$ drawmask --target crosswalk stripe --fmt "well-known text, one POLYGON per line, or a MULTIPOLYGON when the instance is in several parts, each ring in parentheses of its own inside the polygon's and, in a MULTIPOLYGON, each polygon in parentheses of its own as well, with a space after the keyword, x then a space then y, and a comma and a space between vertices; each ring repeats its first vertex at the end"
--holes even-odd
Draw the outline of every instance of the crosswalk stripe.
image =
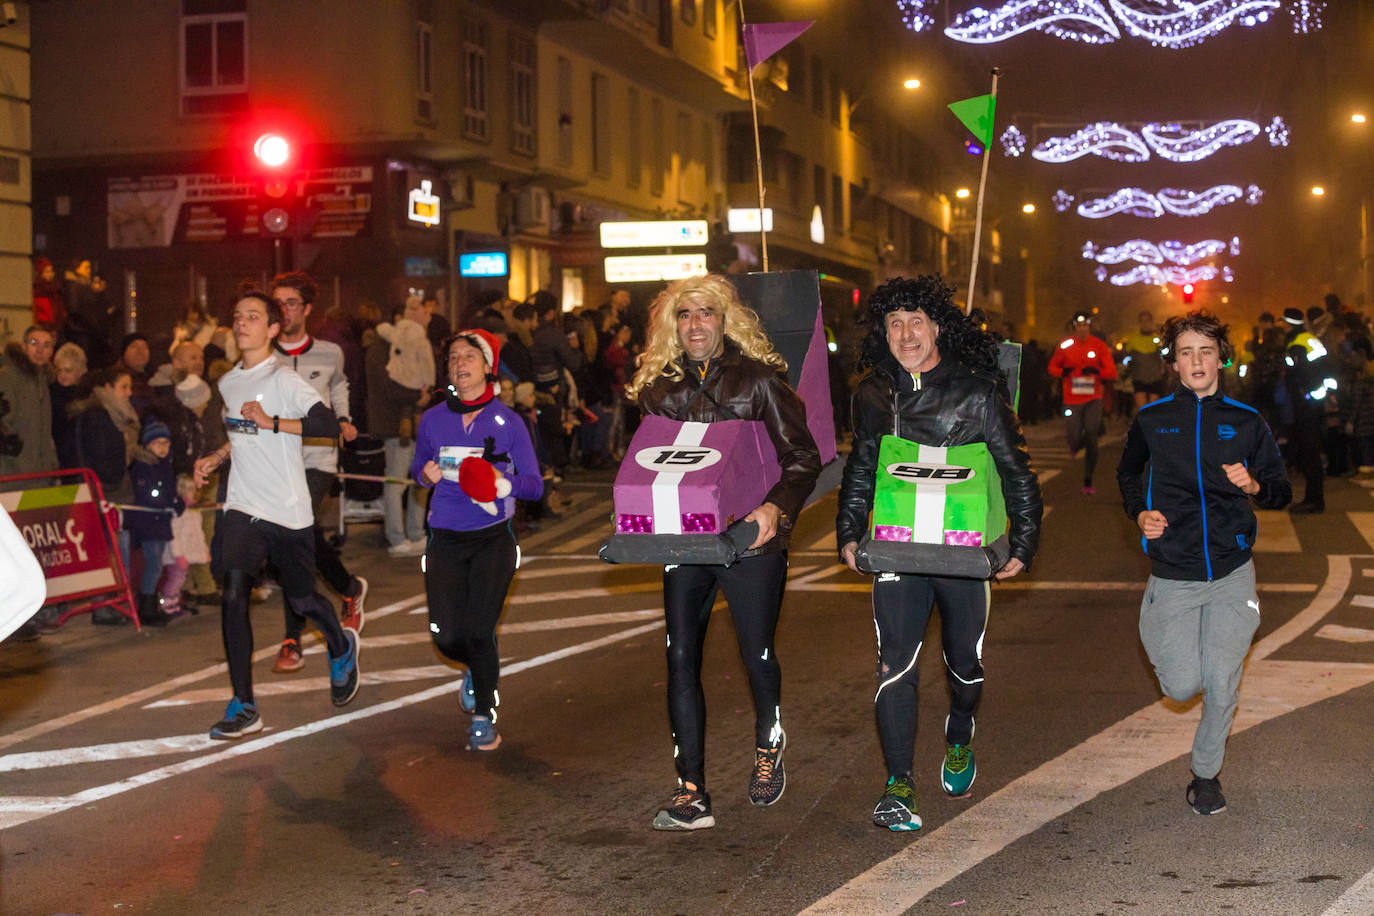
MULTIPOLYGON (((457 677, 456 669, 440 664, 408 668, 363 672, 359 679, 361 686, 370 686, 392 683, 401 683, 424 679, 457 677)), ((329 689, 329 678, 325 676, 266 682, 253 685, 256 697, 285 695, 316 692, 323 694, 329 689)), ((182 692, 145 705, 144 709, 176 707, 207 703, 223 703, 226 692, 222 685, 182 692)))
POLYGON ((1320 628, 1315 635, 1319 638, 1354 643, 1374 642, 1374 630, 1350 627, 1332 624, 1328 624, 1320 628))
POLYGON ((1257 552, 1286 553, 1301 553, 1301 548, 1296 529, 1288 512, 1281 510, 1255 512, 1258 522, 1258 534, 1253 550, 1257 552))
POLYGON ((1362 511, 1350 511, 1345 514, 1371 548, 1374 548, 1374 512, 1362 511))

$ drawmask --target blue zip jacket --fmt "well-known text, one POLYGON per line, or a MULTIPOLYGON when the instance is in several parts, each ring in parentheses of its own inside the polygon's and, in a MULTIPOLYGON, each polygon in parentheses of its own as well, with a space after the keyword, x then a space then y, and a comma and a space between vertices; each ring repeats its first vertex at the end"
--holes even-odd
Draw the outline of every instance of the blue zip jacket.
POLYGON ((1173 580, 1208 581, 1224 577, 1250 560, 1258 526, 1250 502, 1263 509, 1281 509, 1290 502, 1292 493, 1285 466, 1269 428, 1256 410, 1220 393, 1200 398, 1180 384, 1171 395, 1142 407, 1131 426, 1116 476, 1127 516, 1134 522, 1141 512, 1152 509, 1161 512, 1169 524, 1161 537, 1141 542, 1152 562, 1153 575, 1173 580), (1229 480, 1221 465, 1243 463, 1261 489, 1250 498, 1229 480))

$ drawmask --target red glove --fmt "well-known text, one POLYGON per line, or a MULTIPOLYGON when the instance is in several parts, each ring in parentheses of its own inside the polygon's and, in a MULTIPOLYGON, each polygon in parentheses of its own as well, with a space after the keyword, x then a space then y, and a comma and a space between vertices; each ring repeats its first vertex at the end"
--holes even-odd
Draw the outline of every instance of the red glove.
POLYGON ((498 477, 495 467, 481 457, 471 456, 464 459, 459 466, 459 486, 478 505, 491 503, 510 494, 511 486, 509 479, 498 477))

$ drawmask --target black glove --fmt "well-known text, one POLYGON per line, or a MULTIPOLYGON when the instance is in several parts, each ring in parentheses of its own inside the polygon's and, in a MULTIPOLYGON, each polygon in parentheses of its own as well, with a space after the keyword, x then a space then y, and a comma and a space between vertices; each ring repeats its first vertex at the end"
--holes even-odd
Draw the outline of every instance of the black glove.
POLYGON ((1083 376, 1100 376, 1100 370, 1094 366, 1086 366, 1079 369, 1079 374, 1083 376))

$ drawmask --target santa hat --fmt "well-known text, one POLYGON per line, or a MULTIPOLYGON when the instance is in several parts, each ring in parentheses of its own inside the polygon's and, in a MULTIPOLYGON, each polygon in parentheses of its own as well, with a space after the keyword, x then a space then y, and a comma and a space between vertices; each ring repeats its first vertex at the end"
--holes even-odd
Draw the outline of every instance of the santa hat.
POLYGON ((498 338, 487 330, 474 328, 459 331, 455 336, 455 340, 462 340, 482 352, 484 359, 491 368, 486 377, 491 387, 490 394, 483 398, 494 396, 500 392, 498 369, 500 350, 500 342, 498 338))

